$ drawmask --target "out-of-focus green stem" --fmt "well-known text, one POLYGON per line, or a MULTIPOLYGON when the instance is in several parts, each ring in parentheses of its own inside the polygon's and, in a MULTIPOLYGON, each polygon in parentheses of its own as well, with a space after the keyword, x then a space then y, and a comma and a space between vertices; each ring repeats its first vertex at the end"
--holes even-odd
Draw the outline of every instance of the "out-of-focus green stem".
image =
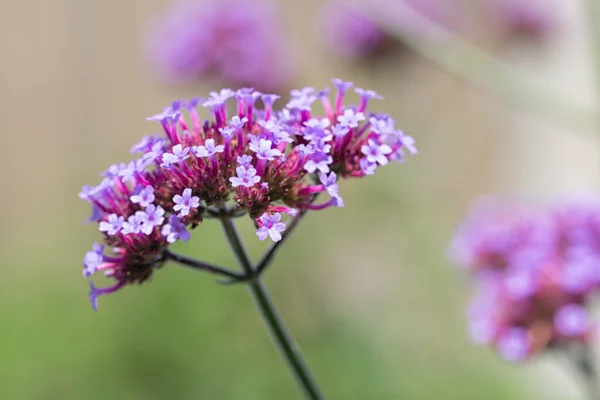
POLYGON ((311 374, 302 356, 299 348, 288 332, 261 280, 260 276, 254 276, 252 264, 234 224, 230 217, 225 216, 221 218, 222 225, 231 247, 246 275, 255 278, 247 281, 248 288, 276 346, 279 350, 307 400, 325 400, 319 388, 311 374))
MULTIPOLYGON (((402 1, 386 0, 344 0, 347 5, 356 9, 379 25, 392 36, 400 40, 415 52, 457 76, 492 94, 496 97, 518 108, 568 126, 588 129, 600 123, 600 119, 595 109, 566 100, 563 95, 535 82, 519 71, 460 38, 435 22, 416 11, 402 1), (409 34, 397 23, 396 18, 404 13, 415 23, 420 25, 430 38, 409 34)), ((597 10, 600 6, 600 2, 596 0, 587 0, 597 10)))
POLYGON ((587 344, 577 343, 565 349, 568 357, 583 380, 585 385, 589 400, 600 400, 600 388, 598 380, 596 366, 594 360, 594 356, 591 347, 587 344))
POLYGON ((590 36, 590 40, 592 47, 594 61, 594 65, 597 100, 600 101, 600 1, 596 0, 587 0, 587 11, 590 36))

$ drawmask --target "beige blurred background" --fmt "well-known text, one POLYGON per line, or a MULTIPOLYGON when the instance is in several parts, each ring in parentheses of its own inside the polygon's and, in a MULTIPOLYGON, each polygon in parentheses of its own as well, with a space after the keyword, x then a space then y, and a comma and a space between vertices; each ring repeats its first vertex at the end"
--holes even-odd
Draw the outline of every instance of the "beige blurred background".
MULTIPOLYGON (((462 398, 578 399, 581 394, 576 380, 551 358, 523 367, 508 367, 487 350, 468 344, 463 310, 470 291, 467 284, 445 259, 445 244, 475 196, 491 193, 520 194, 540 199, 575 192, 596 192, 600 181, 600 148, 595 125, 585 122, 568 126, 517 111, 413 54, 395 54, 384 62, 357 66, 334 57, 324 48, 311 20, 319 1, 280 1, 297 63, 296 86, 325 86, 331 77, 340 77, 379 91, 387 99, 375 107, 394 116, 399 126, 416 138, 421 153, 403 165, 387 167, 370 180, 343 183, 347 208, 308 218, 293 244, 280 255, 267 281, 312 365, 327 357, 316 369, 334 383, 322 382, 331 399, 462 398), (348 380, 365 378, 372 371, 369 362, 385 371, 365 392, 344 392, 348 380), (361 337, 338 348, 331 344, 346 343, 327 329, 361 337), (359 346, 369 353, 359 361, 351 357, 359 346), (434 397, 436 384, 442 394, 454 390, 448 397, 434 397)), ((201 325, 202 303, 186 310, 174 299, 189 273, 161 271, 150 284, 125 290, 111 299, 101 299, 101 311, 94 315, 86 300, 87 286, 80 276, 81 258, 98 236, 91 226, 82 225, 89 208, 76 197, 81 186, 98 182, 98 173, 111 163, 129 159, 128 148, 142 136, 159 130, 145 119, 176 98, 186 98, 219 88, 219 81, 184 88, 163 86, 152 74, 143 50, 149 22, 170 4, 164 0, 55 0, 32 2, 0 0, 0 130, 2 206, 0 210, 2 277, 0 284, 0 398, 115 398, 164 398, 173 393, 155 388, 153 397, 127 379, 117 380, 109 373, 123 363, 120 357, 139 357, 140 363, 160 363, 160 371, 169 370, 169 356, 159 359, 142 349, 128 353, 130 341, 151 330, 164 329, 148 346, 163 346, 177 335, 160 321, 180 309, 181 323, 194 318, 201 325), (79 391, 78 369, 90 379, 91 363, 105 371, 97 377, 116 388, 103 394, 79 391), (129 332, 114 357, 95 364, 93 347, 110 348, 122 330, 129 332), (71 375, 61 382, 61 370, 71 375)), ((475 25, 472 32, 482 45, 568 99, 592 108, 597 99, 583 7, 580 1, 556 2, 566 20, 564 28, 550 44, 540 48, 514 46, 508 50, 495 45, 493 34, 475 25)), ((282 391, 260 397, 259 388, 241 378, 240 393, 221 389, 231 384, 199 372, 175 398, 298 398, 285 370, 275 378, 282 391), (217 389, 205 393, 206 387, 193 386, 202 375, 217 389)), ((236 290, 232 299, 209 279, 201 279, 201 289, 219 292, 201 303, 229 301, 223 329, 235 337, 232 319, 245 321, 253 311, 242 290, 236 290), (237 302, 245 306, 237 315, 237 302)), ((264 347, 267 367, 283 369, 257 321, 242 325, 264 347)), ((194 358, 200 363, 238 363, 245 350, 221 358, 221 354, 194 358)), ((217 249, 226 252, 217 226, 208 226, 199 237, 220 242, 217 249)), ((172 350, 183 361, 192 349, 172 350)), ((218 253, 215 257, 230 262, 232 257, 218 253)), ((257 255, 261 244, 252 244, 257 255)))

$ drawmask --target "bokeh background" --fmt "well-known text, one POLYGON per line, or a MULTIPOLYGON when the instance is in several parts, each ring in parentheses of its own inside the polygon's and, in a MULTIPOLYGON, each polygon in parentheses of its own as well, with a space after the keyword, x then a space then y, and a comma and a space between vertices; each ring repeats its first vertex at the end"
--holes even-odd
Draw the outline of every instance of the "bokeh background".
MULTIPOLYGON (((159 130, 146 119, 176 98, 186 98, 222 87, 218 79, 180 86, 166 86, 156 79, 144 50, 151 21, 169 8, 168 0, 53 0, 34 2, 0 0, 0 186, 3 190, 0 231, 1 274, 0 285, 0 399, 300 399, 295 384, 276 353, 244 287, 219 287, 212 278, 171 264, 157 272, 150 283, 101 298, 99 312, 93 312, 87 300, 88 285, 81 277, 81 258, 99 236, 94 227, 82 225, 90 210, 76 195, 83 184, 96 184, 108 164, 129 159, 128 148, 142 136, 159 130)), ((446 244, 474 198, 483 194, 518 194, 542 200, 567 193, 597 191, 600 167, 596 120, 586 112, 558 120, 550 115, 523 111, 458 77, 404 47, 375 60, 356 62, 338 58, 326 47, 314 22, 318 0, 279 1, 297 72, 291 86, 325 86, 335 76, 378 91, 387 99, 374 107, 393 115, 402 129, 416 138, 420 153, 403 164, 378 170, 376 176, 340 185, 347 207, 309 215, 278 256, 265 281, 328 399, 579 399, 582 395, 576 376, 561 360, 547 356, 521 367, 506 365, 488 349, 469 344, 463 311, 471 290, 464 276, 446 260, 446 244)), ((581 1, 552 2, 561 19, 560 28, 541 43, 508 40, 482 17, 479 1, 456 1, 465 12, 460 34, 513 67, 539 87, 552 90, 563 100, 591 111, 597 101, 586 11, 581 1)), ((224 265, 235 265, 219 226, 209 221, 195 231, 192 241, 176 246, 176 250, 224 265)), ((244 221, 242 228, 255 258, 265 247, 252 236, 250 222, 244 221)))

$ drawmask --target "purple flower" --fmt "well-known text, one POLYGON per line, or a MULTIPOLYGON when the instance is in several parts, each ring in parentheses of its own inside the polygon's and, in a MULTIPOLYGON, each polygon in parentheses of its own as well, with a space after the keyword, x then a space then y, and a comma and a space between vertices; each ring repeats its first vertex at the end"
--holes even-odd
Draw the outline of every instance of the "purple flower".
POLYGON ((121 233, 125 235, 133 233, 137 234, 141 232, 143 225, 145 221, 145 213, 142 211, 137 211, 136 213, 128 217, 127 221, 123 222, 121 233))
MULTIPOLYGON (((394 151, 385 158, 393 160, 405 147, 395 132, 384 132, 368 123, 359 125, 366 115, 373 116, 362 101, 358 107, 347 105, 341 93, 348 91, 353 84, 335 80, 338 91, 334 107, 329 98, 329 89, 317 91, 309 87, 292 92, 291 109, 272 109, 277 95, 263 95, 251 88, 243 88, 234 92, 229 89, 213 92, 204 103, 214 115, 203 121, 197 109, 200 100, 177 101, 150 119, 159 121, 165 136, 145 138, 131 149, 143 155, 127 164, 117 164, 109 167, 99 185, 84 187, 79 195, 93 207, 92 221, 98 222, 106 244, 111 246, 106 257, 99 248, 86 254, 84 276, 102 270, 104 276, 115 281, 113 286, 102 288, 91 287, 90 298, 95 307, 97 297, 115 291, 124 286, 148 281, 165 259, 165 251, 170 243, 191 238, 189 231, 203 224, 205 208, 221 207, 225 202, 235 203, 237 211, 248 214, 254 219, 259 239, 281 240, 285 225, 281 220, 282 213, 293 216, 300 212, 314 211, 343 206, 337 180, 363 177, 367 169, 374 169, 378 163, 369 163, 361 149, 375 142, 378 151, 386 153, 384 143, 394 151), (328 199, 321 203, 313 202, 318 192, 328 192, 328 199), (233 96, 238 106, 225 104, 233 96), (262 96, 264 107, 255 101, 262 96), (208 157, 203 162, 196 157, 208 157), (320 101, 312 108, 316 98, 320 101)), ((590 243, 596 235, 590 233, 580 234, 582 227, 573 225, 568 231, 568 240, 590 243)), ((388 115, 378 115, 377 120, 385 121, 393 128, 393 121, 388 115)), ((512 259, 512 264, 526 263, 524 256, 518 261, 512 259)), ((236 68, 247 68, 247 64, 235 62, 236 68)), ((245 35, 244 46, 253 46, 245 35)), ((210 23, 227 23, 217 19, 210 23)), ((523 285, 513 284, 518 290, 523 285)), ((237 22, 245 22, 245 16, 237 22)))
POLYGON ((312 106, 312 103, 317 100, 317 97, 313 95, 304 95, 299 97, 293 98, 287 103, 286 107, 290 109, 295 109, 299 110, 310 111, 312 106))
POLYGON ((361 170, 365 175, 373 175, 377 167, 377 163, 373 163, 369 162, 367 158, 364 158, 360 160, 360 164, 361 170))
POLYGON ((196 157, 211 157, 216 154, 224 151, 224 145, 219 145, 215 146, 214 139, 207 139, 204 146, 198 146, 196 149, 196 157))
POLYGON ((275 94, 263 94, 261 97, 265 106, 266 106, 272 107, 276 100, 280 98, 280 96, 275 94))
POLYGON ((191 238, 191 234, 186 230, 186 225, 179 221, 176 215, 172 214, 169 218, 169 223, 163 226, 161 233, 165 236, 168 243, 173 243, 178 240, 187 241, 191 238))
POLYGON ((338 190, 339 190, 337 182, 337 178, 336 173, 332 172, 328 175, 324 174, 321 174, 320 179, 321 182, 331 197, 339 197, 338 194, 338 190))
POLYGON ((144 136, 140 142, 131 147, 130 153, 147 153, 151 151, 154 151, 160 147, 164 146, 165 140, 159 136, 154 135, 150 136, 144 136))
POLYGON ((134 163, 133 161, 128 163, 125 167, 121 168, 118 172, 118 174, 124 182, 133 179, 135 174, 137 170, 137 166, 135 162, 134 163))
POLYGON ((165 210, 160 206, 156 206, 153 204, 151 204, 146 207, 144 214, 142 216, 143 224, 142 222, 141 232, 147 235, 151 234, 155 226, 160 226, 164 222, 164 218, 165 210))
POLYGON ((101 221, 99 224, 99 230, 108 234, 109 235, 114 235, 119 232, 121 228, 124 221, 124 217, 113 213, 108 216, 108 221, 101 221))
POLYGON ((233 187, 243 186, 246 187, 252 187, 261 180, 261 177, 256 175, 257 171, 255 168, 251 167, 247 168, 241 165, 236 168, 237 177, 230 177, 229 180, 232 184, 233 187))
POLYGON ((367 90, 360 88, 355 88, 355 92, 360 96, 362 102, 367 102, 371 99, 376 99, 381 100, 384 98, 383 97, 373 90, 367 90))
POLYGON ((313 94, 317 90, 313 87, 303 87, 302 89, 298 90, 299 89, 294 89, 290 91, 290 95, 294 98, 303 97, 313 94))
POLYGON ((144 154, 142 158, 145 162, 152 163, 157 160, 160 156, 162 156, 164 150, 165 144, 160 142, 156 142, 149 151, 144 154))
POLYGON ((238 156, 236 160, 240 166, 243 166, 247 168, 247 167, 252 165, 253 158, 252 157, 252 156, 244 154, 245 155, 238 156))
POLYGON ((237 130, 242 129, 244 125, 248 122, 248 118, 244 117, 240 118, 240 117, 236 115, 231 118, 229 124, 233 129, 237 130))
POLYGON ((478 289, 477 304, 484 304, 483 311, 474 315, 472 323, 480 333, 485 334, 486 342, 493 344, 505 359, 515 362, 547 349, 551 345, 559 348, 572 342, 585 340, 591 326, 589 314, 585 306, 600 289, 600 275, 597 271, 600 264, 600 250, 597 239, 600 234, 600 201, 581 202, 573 199, 544 209, 537 209, 515 202, 500 202, 490 198, 477 203, 466 222, 461 225, 451 247, 453 257, 458 264, 471 270, 478 289), (554 329, 548 329, 553 322, 554 329))
POLYGON ((305 122, 304 121, 304 125, 309 128, 316 129, 322 131, 329 127, 330 123, 329 119, 325 118, 320 119, 318 118, 312 118, 305 122))
MULTIPOLYGON (((149 39, 149 54, 157 72, 165 81, 179 83, 198 79, 215 74, 221 78, 234 83, 256 85, 262 88, 279 88, 289 80, 291 63, 290 57, 293 53, 286 48, 287 40, 282 32, 277 3, 251 0, 210 0, 208 1, 186 1, 175 4, 164 15, 152 30, 152 35, 149 39)), ((214 93, 208 101, 208 107, 218 104, 222 104, 232 95, 230 90, 214 93)))
POLYGON ((132 203, 138 204, 142 207, 146 207, 155 201, 154 188, 151 186, 146 186, 139 190, 138 189, 138 193, 134 194, 130 197, 132 203))
POLYGON ((190 157, 188 154, 191 148, 187 147, 183 148, 182 144, 178 144, 173 146, 172 153, 164 153, 163 156, 161 167, 168 168, 171 164, 175 164, 185 160, 190 157))
POLYGON ((338 137, 342 137, 344 136, 350 131, 349 127, 345 126, 341 124, 336 124, 338 125, 334 125, 331 130, 334 136, 338 137))
POLYGON ((315 151, 315 150, 312 145, 308 144, 310 145, 299 144, 301 145, 296 146, 296 149, 301 156, 308 156, 312 155, 315 151))
POLYGON ((562 289, 569 293, 576 294, 581 294, 587 292, 599 282, 597 272, 600 267, 600 257, 584 248, 577 251, 572 251, 567 254, 564 267, 561 272, 559 279, 560 284, 562 289))
POLYGON ((388 158, 385 156, 388 155, 393 151, 388 144, 380 144, 370 138, 367 145, 363 145, 361 148, 362 153, 367 156, 366 158, 369 163, 377 163, 382 166, 386 165, 388 162, 388 158))
POLYGON ((556 31, 560 24, 561 17, 554 6, 552 1, 546 0, 531 1, 513 0, 496 0, 494 1, 488 1, 487 10, 492 22, 496 22, 500 27, 503 33, 510 38, 513 37, 530 37, 536 39, 542 39, 547 37, 556 31))
POLYGON ((584 335, 590 329, 590 320, 589 315, 585 308, 578 304, 569 304, 560 308, 557 312, 554 320, 557 331, 562 335, 568 337, 575 337, 584 335))
POLYGON ((259 218, 261 227, 256 231, 256 234, 261 241, 262 241, 269 237, 275 242, 280 241, 282 237, 280 232, 283 232, 286 228, 284 223, 280 222, 281 218, 281 213, 275 213, 271 215, 267 213, 265 213, 259 218))
POLYGON ((219 131, 223 137, 224 137, 228 140, 230 140, 236 132, 236 129, 232 127, 221 127, 220 126, 219 131))
POLYGON ((520 362, 526 359, 529 353, 529 348, 530 346, 527 331, 519 328, 511 328, 502 335, 497 345, 498 351, 505 360, 511 362, 520 362))
POLYGON ((202 103, 202 106, 209 108, 215 106, 220 106, 226 103, 227 100, 234 97, 235 93, 233 90, 226 88, 220 90, 220 92, 216 92, 214 91, 210 92, 210 97, 202 103))
POLYGON ((390 118, 380 118, 372 117, 368 119, 371 126, 372 131, 378 134, 390 134, 395 133, 394 121, 390 118))
POLYGON ((83 263, 84 268, 83 273, 84 277, 88 277, 94 273, 99 265, 104 261, 103 251, 105 246, 94 242, 92 251, 86 253, 83 263))
POLYGON ((127 167, 127 164, 123 163, 118 163, 120 164, 114 164, 110 165, 108 169, 103 172, 102 175, 108 178, 115 178, 120 177, 119 172, 127 167))
POLYGON ((89 282, 89 286, 90 290, 88 297, 93 307, 94 311, 97 311, 98 307, 97 301, 99 296, 115 292, 123 286, 126 282, 122 281, 118 282, 112 286, 105 288, 96 288, 93 284, 93 282, 89 282))
POLYGON ((339 95, 344 95, 346 91, 353 87, 355 83, 347 81, 349 82, 347 82, 337 78, 333 78, 332 81, 338 90, 339 95))
POLYGON ((256 157, 261 160, 266 160, 271 161, 278 157, 283 156, 280 150, 276 148, 271 148, 272 144, 271 140, 259 139, 257 144, 252 142, 249 146, 250 149, 256 153, 256 157))
POLYGON ((171 107, 167 107, 163 109, 163 112, 154 115, 150 117, 147 117, 146 120, 151 121, 158 121, 162 122, 168 120, 175 120, 179 117, 181 113, 180 112, 177 108, 171 107))
POLYGON ((412 155, 417 154, 417 149, 415 145, 415 140, 410 136, 406 135, 401 131, 396 131, 396 136, 397 134, 398 139, 404 148, 408 149, 408 150, 412 155))
MULTIPOLYGON (((321 8, 319 20, 319 28, 324 30, 322 34, 329 48, 334 52, 344 57, 363 57, 371 54, 381 48, 388 38, 387 34, 375 23, 356 10, 350 8, 342 2, 336 1, 329 1, 321 8)), ((342 81, 336 78, 334 85, 338 81, 343 90, 337 89, 342 93, 350 87, 341 86, 342 81)))
POLYGON ((497 325, 494 319, 495 315, 493 306, 485 302, 477 301, 473 301, 470 306, 467 313, 469 321, 469 332, 471 340, 475 343, 480 344, 488 344, 492 343, 496 335, 497 325))
POLYGON ((513 268, 506 271, 506 275, 504 278, 504 282, 508 296, 514 299, 519 300, 526 298, 535 294, 538 288, 537 276, 534 269, 530 267, 526 268, 513 268))
POLYGON ((176 194, 173 198, 173 202, 175 205, 173 208, 174 211, 179 212, 179 216, 183 217, 189 214, 191 208, 198 208, 200 204, 200 198, 197 196, 192 196, 192 188, 184 188, 182 195, 176 194))
POLYGON ((337 119, 340 125, 351 128, 355 128, 358 127, 360 121, 364 120, 366 118, 362 112, 355 112, 351 109, 346 109, 343 115, 338 116, 337 119))
POLYGON ((317 170, 323 173, 329 173, 330 169, 329 165, 333 162, 333 158, 329 154, 320 152, 314 152, 310 157, 310 159, 304 164, 304 168, 307 172, 312 174, 317 170))

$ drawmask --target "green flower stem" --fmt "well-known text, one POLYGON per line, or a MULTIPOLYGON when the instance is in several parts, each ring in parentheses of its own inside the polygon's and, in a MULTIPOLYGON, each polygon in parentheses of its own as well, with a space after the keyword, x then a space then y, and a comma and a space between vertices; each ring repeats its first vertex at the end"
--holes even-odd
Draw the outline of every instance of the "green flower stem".
POLYGON ((229 278, 233 281, 237 281, 245 279, 245 275, 238 272, 232 271, 226 268, 204 262, 182 255, 174 253, 169 250, 164 250, 163 255, 163 260, 170 260, 186 266, 193 269, 204 271, 214 274, 224 276, 229 278))
MULTIPOLYGON (((299 348, 288 333, 271 300, 259 276, 255 276, 254 279, 248 280, 247 285, 254 301, 261 314, 262 318, 269 330, 273 340, 286 362, 301 389, 302 389, 306 399, 315 400, 323 400, 324 398, 311 375, 307 366, 301 355, 299 348)), ((239 263, 247 276, 254 276, 252 264, 243 245, 231 218, 225 217, 221 219, 225 233, 239 263)))
POLYGON ((600 98, 600 2, 597 0, 586 0, 587 14, 589 16, 588 23, 590 41, 593 48, 594 67, 596 83, 597 94, 600 98))

